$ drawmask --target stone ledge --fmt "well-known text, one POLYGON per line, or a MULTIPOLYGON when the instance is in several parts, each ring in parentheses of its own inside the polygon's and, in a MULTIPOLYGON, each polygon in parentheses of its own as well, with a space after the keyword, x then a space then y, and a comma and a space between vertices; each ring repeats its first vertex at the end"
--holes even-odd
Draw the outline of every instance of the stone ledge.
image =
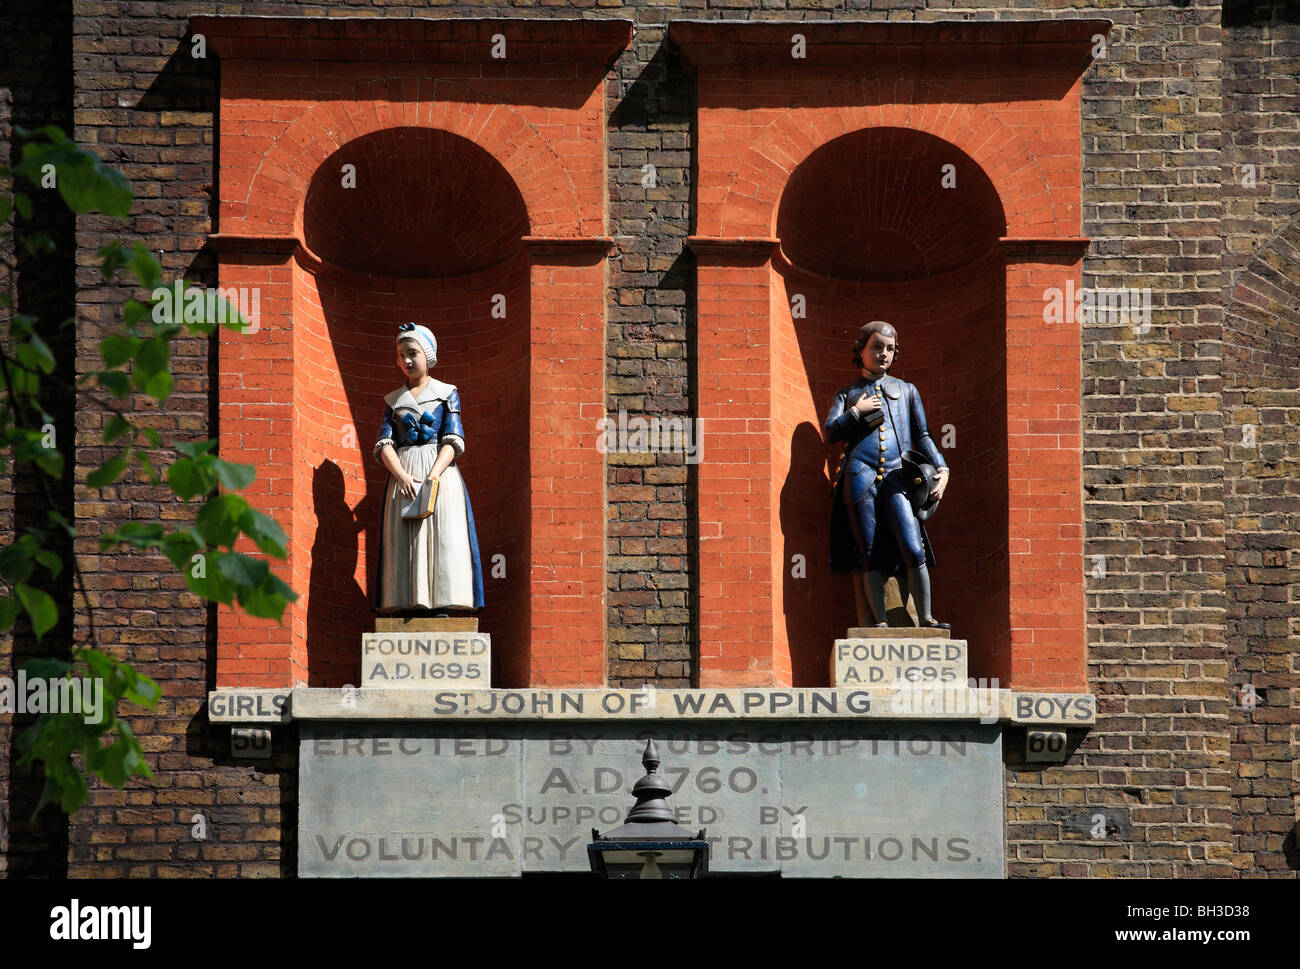
POLYGON ((209 720, 215 724, 275 724, 298 720, 321 721, 549 721, 654 720, 683 721, 753 719, 762 720, 937 720, 1038 725, 1081 728, 1095 725, 1096 697, 1089 694, 1057 694, 963 687, 954 689, 920 686, 878 689, 817 688, 641 689, 363 689, 287 688, 283 690, 224 688, 209 693, 209 720))

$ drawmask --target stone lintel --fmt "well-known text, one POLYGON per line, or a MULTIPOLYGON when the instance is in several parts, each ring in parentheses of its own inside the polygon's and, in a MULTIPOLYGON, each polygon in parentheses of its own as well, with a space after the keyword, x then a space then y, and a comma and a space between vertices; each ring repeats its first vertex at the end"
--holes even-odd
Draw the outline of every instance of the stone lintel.
POLYGON ((902 639, 906 640, 915 639, 951 639, 951 631, 944 629, 919 627, 915 626, 892 626, 883 628, 877 627, 850 627, 845 638, 850 639, 895 640, 902 639))
POLYGON ((743 718, 776 721, 841 720, 995 722, 1082 728, 1095 724, 1096 697, 1089 694, 1018 693, 1010 690, 915 685, 875 689, 825 688, 747 688, 662 690, 576 689, 428 689, 286 688, 282 690, 225 688, 209 693, 209 720, 221 724, 276 724, 290 720, 497 721, 662 721, 687 722, 743 718))

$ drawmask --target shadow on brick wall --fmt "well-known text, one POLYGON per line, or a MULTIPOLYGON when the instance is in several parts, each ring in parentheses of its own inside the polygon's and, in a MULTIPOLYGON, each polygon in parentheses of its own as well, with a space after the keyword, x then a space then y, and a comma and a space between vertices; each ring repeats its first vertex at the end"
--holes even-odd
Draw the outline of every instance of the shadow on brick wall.
MULTIPOLYGON (((54 376, 46 378, 41 402, 55 428, 56 444, 66 460, 63 480, 41 483, 32 473, 20 470, 12 477, 12 535, 30 528, 48 528, 47 512, 51 507, 73 521, 73 443, 75 436, 75 393, 54 384, 58 376, 75 373, 75 228, 75 220, 54 191, 29 191, 34 209, 31 219, 14 218, 17 231, 43 232, 54 241, 55 252, 39 256, 17 254, 15 288, 17 308, 42 320, 39 329, 55 356, 54 376)), ((32 129, 52 124, 71 134, 73 126, 72 0, 10 0, 0 15, 0 100, 8 93, 8 105, 0 101, 0 142, 8 146, 1 161, 10 166, 19 160, 11 125, 32 129)), ((54 806, 47 806, 33 823, 32 816, 44 784, 42 773, 18 768, 18 737, 36 718, 16 714, 9 725, 0 729, 0 743, 9 768, 0 783, 6 806, 7 832, 0 832, 0 855, 7 855, 7 874, 28 877, 64 877, 68 866, 68 818, 54 806)), ((54 597, 60 613, 60 623, 38 642, 25 619, 15 624, 11 649, 0 654, 0 675, 14 675, 27 660, 43 656, 70 657, 73 638, 73 569, 66 567, 57 579, 33 582, 54 597)), ((73 560, 70 543, 60 531, 43 542, 67 565, 73 560)), ((16 254, 5 250, 3 276, 16 254)))
POLYGON ((1229 28, 1270 25, 1282 23, 1289 24, 1300 24, 1300 0, 1225 0, 1222 9, 1222 27, 1229 28))

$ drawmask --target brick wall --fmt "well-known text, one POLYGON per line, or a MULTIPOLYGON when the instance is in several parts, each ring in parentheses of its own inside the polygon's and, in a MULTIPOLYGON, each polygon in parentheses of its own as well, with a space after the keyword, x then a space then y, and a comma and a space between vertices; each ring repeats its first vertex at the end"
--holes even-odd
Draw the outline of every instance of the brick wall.
POLYGON ((1300 741, 1300 668, 1295 652, 1300 584, 1297 536, 1300 532, 1296 483, 1300 476, 1300 319, 1296 311, 1300 271, 1300 85, 1300 26, 1277 6, 1260 4, 1228 10, 1240 27, 1226 33, 1224 48, 1224 110, 1231 123, 1225 127, 1223 160, 1225 304, 1223 386, 1226 553, 1231 742, 1234 866, 1243 877, 1295 877, 1300 865, 1296 823, 1300 812, 1300 777, 1295 754, 1300 741))
MULTIPOLYGON (((682 3, 680 16, 785 19, 889 19, 1105 17, 1115 21, 1108 51, 1083 80, 1083 233, 1095 240, 1083 264, 1087 284, 1153 288, 1151 330, 1135 336, 1124 324, 1086 327, 1083 351, 1083 457, 1089 687, 1101 697, 1098 723, 1066 767, 1031 771, 1012 754, 1008 770, 1008 871, 1014 876, 1295 874, 1294 837, 1283 834, 1296 784, 1285 746, 1294 743, 1294 665, 1277 612, 1295 603, 1295 524, 1274 507, 1294 460, 1292 401, 1256 381, 1257 366, 1222 351, 1225 295, 1238 289, 1275 302, 1230 312, 1234 333, 1268 324, 1287 299, 1272 290, 1290 258, 1283 236, 1241 281, 1231 279, 1294 214, 1294 177, 1262 178, 1256 194, 1220 188, 1247 151, 1284 173, 1292 161, 1294 27, 1220 29, 1218 4, 1129 6, 1117 2, 1056 10, 965 3, 956 8, 902 2, 885 11, 738 4, 718 13, 682 3), (1269 694, 1263 707, 1247 714, 1231 707, 1229 685, 1247 674, 1269 694), (1224 427, 1259 411, 1259 453, 1225 445, 1224 427), (1110 817, 1113 836, 1098 841, 1079 831, 1079 817, 1110 817)), ((103 619, 103 639, 164 683, 161 715, 136 720, 159 776, 121 792, 99 790, 71 828, 73 874, 277 874, 292 856, 293 742, 285 732, 268 769, 230 763, 226 736, 203 721, 201 697, 215 672, 215 622, 161 560, 96 552, 96 525, 157 514, 183 521, 191 512, 138 482, 124 482, 95 502, 80 492, 81 551, 103 619), (208 812, 206 843, 188 837, 191 815, 208 812)), ((695 85, 662 40, 669 7, 636 4, 619 10, 639 25, 606 85, 609 229, 617 244, 608 266, 606 384, 608 413, 696 416, 695 256, 683 243, 692 228, 695 85), (655 164, 655 186, 643 183, 645 164, 655 164)), ((200 5, 77 2, 72 34, 77 139, 125 169, 138 188, 131 232, 162 253, 166 269, 215 282, 213 256, 204 249, 213 195, 215 65, 186 57, 186 17, 200 5)), ((612 685, 686 685, 698 671, 693 625, 704 536, 694 535, 696 472, 677 456, 627 454, 607 459, 607 676, 612 685)), ((170 434, 212 435, 212 347, 192 340, 180 347, 178 393, 154 421, 170 434)), ((213 3, 203 13, 403 16, 470 12, 448 7, 213 3)), ((100 285, 84 254, 78 268, 78 326, 84 348, 126 293, 100 285)), ((78 463, 97 464, 97 415, 82 407, 78 463)), ((85 218, 77 235, 83 254, 103 242, 105 225, 85 218)), ((474 7, 478 16, 537 16, 533 8, 474 7)))
POLYGON ((1090 687, 1099 697, 1098 721, 1067 766, 1036 772, 1009 765, 1008 868, 1012 875, 1219 876, 1231 873, 1223 552, 1223 464, 1220 409, 1221 255, 1219 178, 1221 129, 1219 9, 1215 5, 1103 10, 1115 22, 1108 53, 1085 80, 1083 93, 1084 175, 1083 233, 1095 240, 1083 268, 1089 286, 1152 288, 1150 329, 1135 333, 1132 321, 1085 326, 1083 385, 1085 518, 1090 687), (1107 838, 1096 840, 1079 820, 1105 815, 1107 838))

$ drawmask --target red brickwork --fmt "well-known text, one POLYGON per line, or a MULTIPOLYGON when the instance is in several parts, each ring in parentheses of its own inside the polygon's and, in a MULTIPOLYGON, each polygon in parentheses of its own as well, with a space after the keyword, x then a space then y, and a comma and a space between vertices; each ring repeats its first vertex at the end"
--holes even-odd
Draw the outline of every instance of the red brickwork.
POLYGON ((851 622, 849 582, 826 574, 824 524, 791 529, 782 503, 800 487, 822 496, 828 490, 812 479, 790 480, 794 431, 804 423, 818 429, 832 393, 857 375, 831 348, 848 348, 857 324, 882 318, 900 325, 900 344, 918 348, 898 362, 924 391, 929 369, 953 375, 928 395, 931 423, 955 430, 953 495, 961 494, 964 448, 1007 455, 1007 480, 987 482, 972 499, 1006 503, 1005 532, 969 532, 947 547, 951 572, 936 571, 937 609, 949 611, 973 644, 976 671, 1021 689, 1085 689, 1080 460, 1079 331, 1073 319, 1052 323, 1044 313, 1044 290, 1079 288, 1079 63, 1065 54, 1086 52, 1094 25, 1057 40, 1061 56, 1053 63, 1041 45, 1030 57, 1011 60, 996 31, 974 25, 948 40, 961 54, 938 62, 922 59, 925 30, 804 28, 819 67, 802 65, 781 47, 790 28, 690 24, 669 29, 699 69, 699 247, 713 252, 700 266, 699 407, 711 448, 700 474, 701 685, 787 684, 792 680, 824 684, 831 638, 851 622), (727 255, 753 238, 784 237, 782 222, 798 224, 788 261, 824 273, 904 281, 924 267, 927 284, 858 290, 817 285, 803 317, 795 319, 789 282, 766 320, 769 280, 760 264, 741 272, 727 255), (977 352, 1005 377, 972 425, 956 400, 971 384, 958 383, 973 320, 954 313, 957 306, 987 321, 977 352), (960 584, 966 563, 981 559, 986 542, 998 557, 985 581, 995 604, 1005 588, 1008 611, 980 608, 943 599, 943 578, 960 584), (811 590, 794 610, 785 604, 790 548, 815 560, 811 590), (850 213, 867 238, 837 236, 838 214, 811 240, 828 198, 850 213), (974 253, 983 276, 942 284, 934 275, 971 264, 974 253), (802 612, 827 617, 791 642, 802 612), (944 163, 952 164, 961 190, 943 188, 944 163), (1005 292, 993 292, 985 280, 1005 274, 1005 292), (1064 265, 1040 252, 1074 250, 1064 265), (900 175, 887 159, 909 158, 900 175), (725 421, 725 432, 710 434, 714 420, 725 421))
POLYGON ((499 685, 591 685, 603 683, 603 501, 595 439, 601 404, 603 274, 597 261, 574 259, 564 241, 587 245, 603 231, 602 65, 550 62, 559 49, 508 27, 465 30, 428 24, 400 42, 396 25, 339 37, 299 38, 294 24, 198 21, 222 56, 219 238, 242 252, 275 246, 288 258, 273 266, 232 253, 222 258, 222 286, 263 286, 269 296, 257 333, 222 335, 222 374, 242 386, 221 402, 222 454, 259 465, 269 452, 283 457, 254 493, 288 523, 292 585, 307 592, 284 627, 226 609, 219 616, 219 679, 222 685, 271 686, 358 683, 356 643, 369 624, 366 593, 374 579, 376 537, 386 473, 370 457, 386 392, 401 382, 393 363, 395 326, 410 319, 429 326, 441 342, 435 376, 463 388, 468 449, 463 471, 477 511, 493 606, 480 618, 494 636, 499 685), (432 58, 454 49, 472 62, 398 65, 413 50, 432 58), (514 59, 493 65, 489 38, 503 29, 514 59), (540 82, 548 93, 540 104, 530 95, 540 82))

